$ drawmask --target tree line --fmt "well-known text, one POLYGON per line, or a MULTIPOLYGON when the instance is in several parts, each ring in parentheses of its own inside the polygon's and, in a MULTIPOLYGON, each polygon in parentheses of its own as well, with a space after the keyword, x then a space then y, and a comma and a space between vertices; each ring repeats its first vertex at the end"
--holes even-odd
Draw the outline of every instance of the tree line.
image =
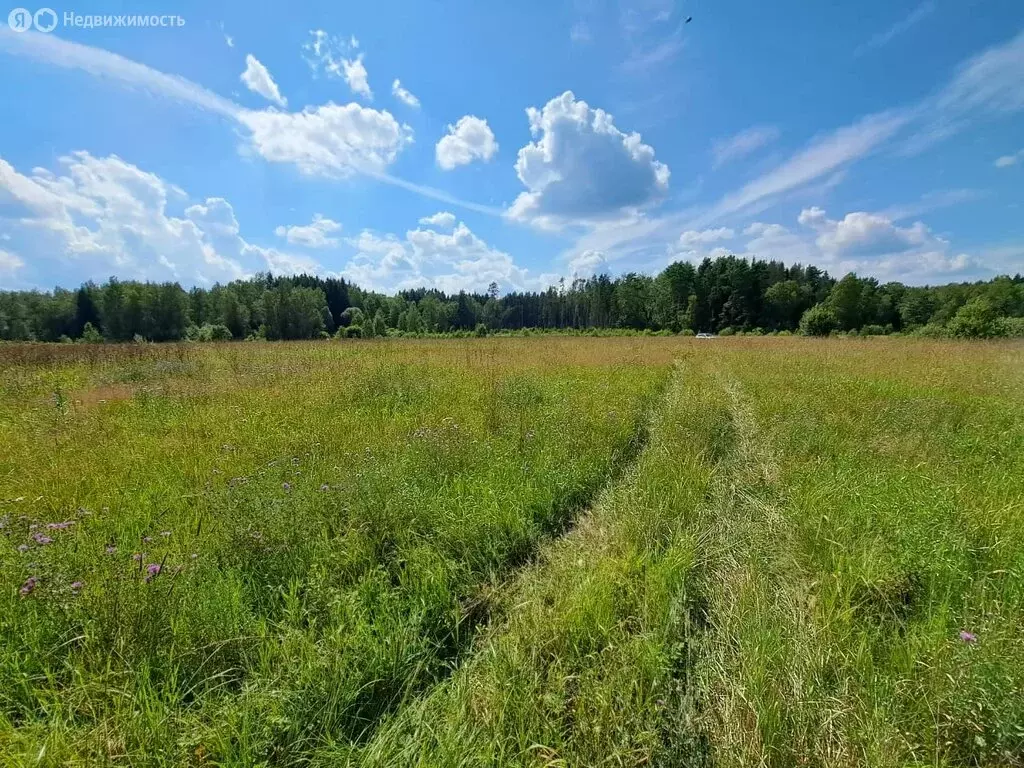
POLYGON ((362 289, 342 279, 309 275, 275 276, 267 273, 209 288, 183 289, 179 284, 122 281, 112 277, 102 285, 87 282, 76 290, 0 291, 0 339, 23 341, 159 341, 248 339, 312 339, 329 335, 352 337, 510 331, 525 329, 622 329, 679 333, 800 332, 807 334, 912 332, 921 335, 979 337, 1024 335, 1024 276, 1000 276, 988 281, 919 287, 849 274, 837 281, 816 267, 726 256, 699 263, 675 262, 656 276, 630 273, 615 279, 605 274, 558 284, 544 291, 501 293, 493 282, 486 293, 447 294, 433 289, 406 290, 390 296, 362 289))

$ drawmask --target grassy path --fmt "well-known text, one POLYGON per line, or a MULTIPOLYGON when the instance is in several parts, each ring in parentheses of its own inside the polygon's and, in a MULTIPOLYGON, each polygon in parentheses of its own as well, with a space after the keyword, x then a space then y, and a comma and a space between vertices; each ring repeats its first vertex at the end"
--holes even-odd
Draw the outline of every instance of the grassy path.
POLYGON ((447 766, 790 766, 1023 765, 1024 761, 1024 570, 1020 547, 1024 489, 1013 477, 1024 476, 1024 407, 1001 368, 1015 363, 994 348, 936 386, 929 349, 886 348, 869 367, 865 347, 849 346, 836 355, 779 360, 770 350, 723 349, 683 359, 652 422, 649 441, 633 467, 604 492, 576 530, 545 548, 540 559, 494 596, 495 619, 455 675, 386 722, 369 744, 354 752, 321 754, 323 764, 447 766))
POLYGON ((707 748, 698 724, 692 684, 694 635, 700 635, 704 609, 698 583, 701 512, 712 492, 716 470, 732 449, 730 408, 724 393, 680 365, 651 424, 650 439, 633 466, 617 482, 608 487, 574 531, 544 549, 541 559, 495 596, 496 620, 457 674, 426 696, 410 705, 378 731, 375 740, 356 753, 322 755, 324 765, 346 759, 363 765, 666 765, 699 763, 707 748))

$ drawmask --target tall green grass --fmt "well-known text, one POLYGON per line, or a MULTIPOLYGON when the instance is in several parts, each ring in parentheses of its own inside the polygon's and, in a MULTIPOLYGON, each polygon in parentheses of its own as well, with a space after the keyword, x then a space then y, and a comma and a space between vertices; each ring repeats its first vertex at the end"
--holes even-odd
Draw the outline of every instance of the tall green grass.
POLYGON ((542 539, 557 534, 637 449, 648 410, 668 371, 634 342, 623 342, 599 360, 516 344, 294 345, 222 346, 169 358, 11 367, 4 401, 0 581, 0 751, 18 761, 40 756, 42 764, 122 762, 133 764, 299 764, 329 746, 364 742, 387 712, 447 675, 489 613, 488 590, 532 557, 542 539))
POLYGON ((221 345, 46 354, 35 348, 0 358, 0 762, 19 765, 722 766, 1024 765, 1024 349, 1018 344, 976 344, 900 339, 547 339, 221 345))

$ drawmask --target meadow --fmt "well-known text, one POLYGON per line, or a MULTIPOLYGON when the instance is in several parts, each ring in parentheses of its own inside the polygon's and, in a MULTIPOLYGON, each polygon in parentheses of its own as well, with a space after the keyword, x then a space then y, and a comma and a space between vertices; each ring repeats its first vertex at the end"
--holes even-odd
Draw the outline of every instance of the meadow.
POLYGON ((1024 347, 1020 343, 881 338, 551 337, 536 338, 406 339, 266 343, 0 346, 0 763, 5 765, 248 766, 901 766, 1024 765, 1024 347))

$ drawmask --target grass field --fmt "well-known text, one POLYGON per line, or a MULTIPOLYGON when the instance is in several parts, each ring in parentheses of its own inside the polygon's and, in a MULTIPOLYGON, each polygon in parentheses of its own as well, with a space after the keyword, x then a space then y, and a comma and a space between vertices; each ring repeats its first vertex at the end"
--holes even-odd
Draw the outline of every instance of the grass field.
POLYGON ((779 766, 1024 765, 1024 345, 894 339, 723 338, 549 338, 95 347, 48 345, 0 347, 0 763, 4 765, 779 766))

